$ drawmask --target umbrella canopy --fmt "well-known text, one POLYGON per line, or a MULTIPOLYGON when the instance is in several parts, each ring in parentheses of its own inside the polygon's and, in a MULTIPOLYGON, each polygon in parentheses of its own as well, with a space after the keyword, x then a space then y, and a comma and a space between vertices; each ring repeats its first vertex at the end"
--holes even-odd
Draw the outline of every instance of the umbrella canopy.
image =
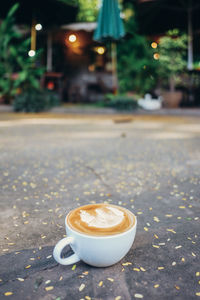
POLYGON ((123 37, 125 34, 123 23, 120 17, 120 12, 118 4, 118 0, 103 0, 101 8, 99 13, 97 27, 94 34, 94 40, 102 42, 105 41, 111 41, 112 43, 112 48, 111 52, 112 62, 113 84, 113 89, 114 93, 117 93, 118 82, 117 73, 117 54, 116 45, 115 41, 116 41, 123 37))
POLYGON ((121 38, 125 35, 125 33, 122 21, 120 17, 120 12, 117 0, 103 0, 102 6, 99 13, 98 19, 98 23, 97 28, 94 34, 94 40, 98 41, 111 40, 117 40, 121 38))
POLYGON ((139 20, 140 29, 141 33, 150 34, 161 34, 167 31, 167 30, 177 28, 188 32, 188 69, 192 71, 193 65, 193 33, 200 29, 200 20, 199 16, 200 12, 200 0, 139 0, 138 14, 139 20))

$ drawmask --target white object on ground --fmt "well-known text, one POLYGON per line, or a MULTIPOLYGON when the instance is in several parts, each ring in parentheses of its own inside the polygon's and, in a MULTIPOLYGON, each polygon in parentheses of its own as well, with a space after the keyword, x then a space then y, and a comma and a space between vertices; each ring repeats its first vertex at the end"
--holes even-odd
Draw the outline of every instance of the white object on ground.
POLYGON ((150 110, 157 110, 161 108, 162 107, 162 103, 163 99, 160 95, 158 98, 152 98, 151 94, 145 94, 145 97, 138 100, 138 102, 139 106, 143 108, 143 109, 150 110))

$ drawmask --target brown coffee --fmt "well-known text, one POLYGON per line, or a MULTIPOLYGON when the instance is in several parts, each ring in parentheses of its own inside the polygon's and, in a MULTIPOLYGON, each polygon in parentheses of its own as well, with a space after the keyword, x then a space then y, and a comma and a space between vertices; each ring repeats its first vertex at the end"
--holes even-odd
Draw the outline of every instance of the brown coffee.
POLYGON ((67 218, 67 222, 70 227, 76 231, 86 234, 96 236, 100 236, 113 235, 117 234, 122 233, 130 229, 135 223, 135 218, 133 214, 126 209, 115 205, 105 204, 90 204, 77 208, 70 212, 67 218))

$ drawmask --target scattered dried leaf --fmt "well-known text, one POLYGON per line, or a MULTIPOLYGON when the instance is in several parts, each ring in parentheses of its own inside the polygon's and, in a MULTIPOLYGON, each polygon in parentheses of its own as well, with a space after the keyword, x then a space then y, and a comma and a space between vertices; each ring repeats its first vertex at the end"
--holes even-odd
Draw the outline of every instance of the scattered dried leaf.
POLYGON ((112 278, 108 278, 106 279, 112 282, 114 282, 114 279, 112 278))
POLYGON ((143 295, 141 294, 134 294, 134 297, 137 298, 142 299, 143 297, 143 295))
POLYGON ((76 268, 76 264, 74 264, 72 268, 73 272, 76 268))
POLYGON ((103 285, 103 281, 100 281, 98 285, 99 286, 101 287, 103 285))
POLYGON ((85 287, 85 284, 81 284, 79 288, 80 293, 85 287))
POLYGON ((32 266, 30 265, 28 265, 24 268, 28 269, 32 266))
POLYGON ((17 280, 23 282, 25 280, 22 278, 17 278, 17 280))
POLYGON ((53 286, 49 286, 44 288, 46 289, 44 290, 49 291, 54 289, 54 287, 53 286))
POLYGON ((13 292, 5 292, 4 295, 7 296, 13 295, 13 292))

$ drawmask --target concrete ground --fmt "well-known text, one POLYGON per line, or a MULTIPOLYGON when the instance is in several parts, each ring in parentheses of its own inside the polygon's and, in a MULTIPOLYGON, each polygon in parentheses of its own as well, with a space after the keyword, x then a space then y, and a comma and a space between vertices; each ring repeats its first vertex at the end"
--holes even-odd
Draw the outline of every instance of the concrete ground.
MULTIPOLYGON (((183 300, 200 299, 200 178, 200 119, 192 116, 171 116, 89 115, 42 114, 38 115, 29 115, 6 113, 0 113, 0 231, 0 299, 77 300, 81 299, 92 300, 177 299, 183 300), (116 265, 106 268, 97 268, 91 267, 82 262, 69 266, 57 265, 52 256, 53 247, 65 234, 64 219, 67 212, 80 205, 105 201, 124 206, 134 212, 138 219, 136 238, 129 253, 116 265)), ((66 250, 66 255, 71 253, 70 246, 66 250)))

